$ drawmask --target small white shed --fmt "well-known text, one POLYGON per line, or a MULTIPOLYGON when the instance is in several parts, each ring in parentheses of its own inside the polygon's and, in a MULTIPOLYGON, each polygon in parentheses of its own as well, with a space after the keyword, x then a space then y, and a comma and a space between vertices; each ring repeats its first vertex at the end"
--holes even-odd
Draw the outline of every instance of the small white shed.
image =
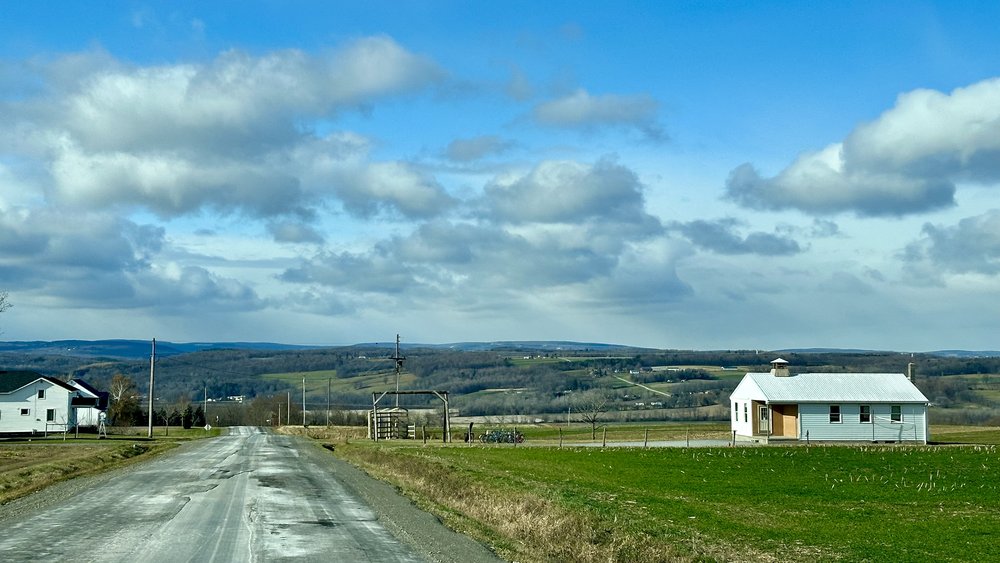
POLYGON ((907 375, 900 373, 804 373, 790 376, 787 361, 779 358, 772 363, 770 373, 747 373, 732 394, 730 411, 731 425, 735 440, 762 442, 788 440, 898 442, 927 443, 929 439, 928 420, 928 400, 913 384, 907 375))

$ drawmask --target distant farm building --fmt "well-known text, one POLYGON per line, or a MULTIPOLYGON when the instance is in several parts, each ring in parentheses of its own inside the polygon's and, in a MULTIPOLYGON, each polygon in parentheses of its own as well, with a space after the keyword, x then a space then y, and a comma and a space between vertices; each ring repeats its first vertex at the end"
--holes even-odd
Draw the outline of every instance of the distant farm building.
POLYGON ((100 409, 100 394, 82 382, 74 384, 64 382, 56 378, 29 371, 0 371, 0 434, 30 434, 67 431, 77 427, 79 414, 86 417, 98 415, 89 409, 100 409))
POLYGON ((760 442, 805 440, 828 441, 913 442, 926 444, 929 439, 928 422, 928 400, 915 386, 907 375, 900 373, 806 373, 790 375, 787 361, 779 358, 772 362, 770 373, 747 373, 731 395, 730 418, 735 440, 760 442))

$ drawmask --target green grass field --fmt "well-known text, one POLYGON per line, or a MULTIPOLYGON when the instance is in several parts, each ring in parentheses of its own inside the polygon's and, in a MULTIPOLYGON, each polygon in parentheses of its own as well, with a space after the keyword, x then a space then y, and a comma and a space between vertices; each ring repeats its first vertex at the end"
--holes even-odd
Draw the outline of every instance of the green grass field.
POLYGON ((626 449, 511 447, 418 447, 402 444, 350 443, 336 452, 391 480, 455 526, 493 544, 502 556, 519 561, 561 560, 573 552, 572 560, 658 561, 663 560, 789 560, 904 561, 991 560, 996 558, 1000 513, 1000 454, 995 446, 850 446, 626 449))

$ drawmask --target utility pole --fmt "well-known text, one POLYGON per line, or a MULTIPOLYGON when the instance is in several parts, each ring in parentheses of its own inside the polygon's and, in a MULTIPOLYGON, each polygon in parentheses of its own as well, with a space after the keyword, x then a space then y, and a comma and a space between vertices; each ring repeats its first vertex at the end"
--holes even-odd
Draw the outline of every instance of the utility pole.
POLYGON ((306 426, 306 379, 307 378, 303 377, 302 382, 302 425, 304 429, 306 426))
POLYGON ((332 378, 328 378, 328 386, 327 401, 326 422, 326 426, 328 427, 330 426, 331 392, 332 378))
POLYGON ((205 384, 204 393, 204 402, 203 413, 206 430, 209 425, 208 421, 207 404, 207 384, 205 384))
POLYGON ((290 392, 291 391, 287 392, 287 396, 286 401, 287 399, 286 421, 286 425, 290 425, 290 392))
POLYGON ((150 360, 150 375, 148 395, 148 438, 152 438, 153 434, 153 408, 154 386, 155 345, 155 339, 153 337, 150 360))
POLYGON ((391 359, 395 360, 395 373, 396 377, 395 386, 395 406, 398 410, 399 404, 399 379, 400 373, 405 357, 401 356, 399 349, 400 339, 399 333, 396 335, 395 352, 391 359))

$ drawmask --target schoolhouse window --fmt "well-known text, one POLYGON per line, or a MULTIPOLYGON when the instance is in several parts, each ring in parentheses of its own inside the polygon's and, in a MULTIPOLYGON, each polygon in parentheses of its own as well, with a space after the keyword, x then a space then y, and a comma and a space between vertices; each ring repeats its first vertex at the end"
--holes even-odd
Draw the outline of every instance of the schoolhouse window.
POLYGON ((902 422, 902 418, 901 405, 891 405, 891 413, 890 418, 891 422, 897 423, 902 422))
POLYGON ((859 423, 872 423, 871 412, 871 405, 860 405, 860 414, 859 423))
POLYGON ((830 405, 829 410, 829 423, 841 423, 841 414, 839 405, 830 405))
POLYGON ((45 399, 45 390, 43 389, 38 389, 37 392, 37 398, 40 399, 45 399))
POLYGON ((55 409, 47 409, 46 412, 46 421, 49 422, 54 422, 55 420, 55 409))
POLYGON ((744 403, 744 422, 747 422, 748 420, 748 403, 744 403))
POLYGON ((733 417, 734 415, 734 420, 738 422, 739 415, 738 408, 738 403, 734 402, 734 410, 733 417))
POLYGON ((21 408, 20 410, 20 414, 23 416, 29 416, 30 414, 30 410, 27 408, 21 408))

